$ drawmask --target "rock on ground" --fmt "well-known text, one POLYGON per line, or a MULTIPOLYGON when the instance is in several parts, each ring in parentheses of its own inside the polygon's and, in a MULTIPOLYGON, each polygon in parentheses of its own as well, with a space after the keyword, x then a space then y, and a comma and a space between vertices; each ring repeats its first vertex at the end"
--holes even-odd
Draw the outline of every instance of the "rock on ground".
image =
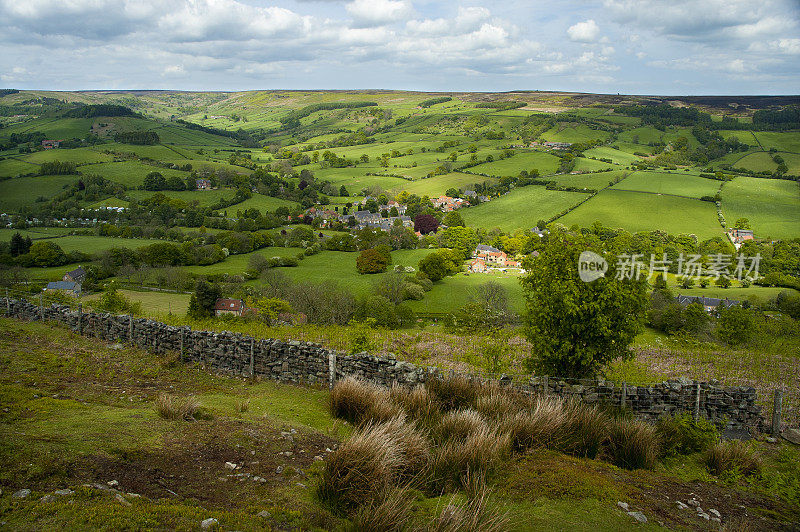
POLYGON ((218 520, 214 518, 207 518, 201 522, 201 527, 203 530, 207 530, 211 529, 217 525, 218 524, 218 520))
POLYGON ((642 523, 646 523, 647 519, 645 515, 641 512, 635 511, 634 511, 626 513, 638 522, 642 523))

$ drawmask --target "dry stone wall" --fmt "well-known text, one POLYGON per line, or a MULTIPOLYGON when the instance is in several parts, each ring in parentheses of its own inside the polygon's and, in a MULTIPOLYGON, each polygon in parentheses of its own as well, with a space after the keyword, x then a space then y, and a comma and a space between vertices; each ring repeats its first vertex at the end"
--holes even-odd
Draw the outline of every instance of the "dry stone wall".
MULTIPOLYGON (((431 367, 421 367, 391 357, 380 357, 363 353, 347 355, 313 343, 255 338, 241 333, 202 331, 168 325, 152 320, 105 313, 84 312, 60 305, 40 306, 25 300, 0 298, 0 306, 9 316, 21 319, 58 322, 81 334, 112 342, 126 342, 157 353, 178 352, 182 361, 200 363, 215 371, 245 376, 260 376, 279 381, 316 385, 331 385, 338 379, 353 376, 385 386, 394 384, 415 385, 444 374, 441 370, 431 367)), ((645 386, 618 385, 600 380, 568 381, 545 377, 518 377, 500 376, 500 383, 527 393, 546 394, 577 399, 590 403, 608 403, 626 407, 640 418, 654 420, 662 416, 685 412, 711 420, 729 429, 761 428, 764 423, 755 389, 750 387, 725 387, 715 382, 699 382, 681 379, 645 386)), ((484 376, 472 375, 475 380, 488 381, 484 376)))

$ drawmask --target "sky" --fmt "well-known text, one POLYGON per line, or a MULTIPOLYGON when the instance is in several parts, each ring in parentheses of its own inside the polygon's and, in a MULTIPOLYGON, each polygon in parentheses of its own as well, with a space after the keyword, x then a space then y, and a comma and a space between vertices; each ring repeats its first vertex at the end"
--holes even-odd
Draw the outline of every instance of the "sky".
POLYGON ((132 89, 214 90, 295 89, 393 89, 431 91, 476 91, 547 90, 654 95, 741 94, 800 94, 800 0, 551 0, 547 1, 307 0, 0 0, 0 87, 55 90, 132 89))

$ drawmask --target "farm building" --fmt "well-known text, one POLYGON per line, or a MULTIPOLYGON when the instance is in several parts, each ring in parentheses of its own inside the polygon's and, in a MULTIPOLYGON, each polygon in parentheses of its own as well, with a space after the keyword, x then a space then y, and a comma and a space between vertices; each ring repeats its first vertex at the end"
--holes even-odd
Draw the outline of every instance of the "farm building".
POLYGON ((60 144, 61 141, 57 140, 43 140, 42 143, 42 147, 45 149, 50 149, 59 148, 60 144))
POLYGON ((700 296, 693 296, 679 295, 674 299, 681 305, 685 307, 693 303, 697 303, 701 305, 707 313, 715 313, 721 308, 728 308, 739 305, 739 301, 735 300, 712 298, 700 296))
POLYGON ((75 282, 67 281, 54 281, 47 284, 44 290, 47 291, 58 291, 62 292, 78 297, 81 293, 81 284, 75 282))
POLYGON ((447 196, 441 196, 437 198, 432 200, 433 206, 445 212, 450 212, 460 208, 466 204, 466 200, 459 198, 454 198, 447 196))
POLYGON ((76 283, 81 284, 85 281, 86 277, 86 271, 80 266, 72 271, 66 273, 63 277, 63 281, 76 283))
POLYGON ((214 308, 215 316, 233 315, 241 317, 250 314, 256 314, 258 310, 246 306, 244 300, 240 299, 221 298, 216 301, 214 308))
POLYGON ((751 230, 731 228, 731 229, 727 231, 727 235, 737 250, 745 241, 754 239, 754 232, 751 230))
POLYGON ((212 184, 210 180, 209 179, 199 178, 200 179, 196 179, 196 188, 199 190, 211 190, 212 188, 212 184))

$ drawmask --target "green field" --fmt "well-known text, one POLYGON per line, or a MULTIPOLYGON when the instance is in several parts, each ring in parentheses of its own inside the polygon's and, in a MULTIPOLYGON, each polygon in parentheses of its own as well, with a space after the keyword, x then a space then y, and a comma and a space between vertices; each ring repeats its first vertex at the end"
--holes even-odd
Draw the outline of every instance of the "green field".
POLYGON ((442 195, 450 188, 458 188, 465 190, 476 183, 493 182, 498 181, 494 178, 462 173, 454 172, 446 174, 404 183, 393 189, 394 192, 406 191, 411 194, 416 194, 420 196, 427 196, 433 198, 442 195))
POLYGON ((584 151, 584 155, 587 157, 594 157, 598 159, 603 158, 611 159, 614 163, 622 165, 628 165, 636 161, 640 160, 640 157, 633 155, 621 149, 617 150, 607 146, 603 146, 584 151))
POLYGON ((215 203, 224 198, 232 198, 235 194, 235 190, 227 189, 218 189, 214 190, 175 191, 163 191, 157 192, 142 190, 131 190, 126 193, 131 199, 141 200, 148 199, 157 194, 162 194, 168 197, 177 199, 188 203, 197 202, 199 206, 204 207, 215 203))
POLYGON ((103 163, 91 165, 89 173, 96 174, 108 179, 125 185, 130 188, 135 188, 143 184, 145 176, 152 172, 160 172, 166 179, 175 176, 184 181, 189 174, 186 172, 175 170, 156 167, 136 161, 122 161, 120 162, 103 163))
POLYGON ((32 205, 41 198, 49 199, 57 195, 70 185, 77 181, 78 176, 72 175, 60 175, 58 176, 40 176, 13 178, 0 182, 0 212, 14 212, 26 206, 32 205))
POLYGON ((663 195, 618 190, 614 187, 603 191, 566 215, 556 220, 569 227, 575 224, 586 228, 598 220, 606 226, 625 229, 631 232, 659 230, 674 234, 695 234, 702 240, 722 235, 722 229, 718 223, 714 204, 697 200, 663 195))
POLYGON ((703 178, 693 175, 677 172, 673 173, 640 171, 633 173, 624 180, 618 184, 614 185, 614 189, 684 196, 695 198, 699 198, 703 196, 714 196, 719 189, 722 182, 703 178))
MULTIPOLYGON (((143 313, 147 315, 156 317, 166 315, 170 313, 180 315, 185 315, 188 309, 190 295, 186 294, 168 292, 146 291, 138 291, 122 289, 118 292, 134 303, 140 303, 143 313)), ((101 296, 100 292, 86 297, 85 299, 91 301, 97 301, 101 296)))
POLYGON ((605 131, 592 129, 584 125, 561 124, 554 127, 542 134, 542 138, 547 141, 558 142, 565 142, 574 143, 591 141, 597 139, 606 140, 610 134, 605 131))
POLYGON ((471 227, 482 227, 488 229, 498 227, 505 231, 512 231, 519 228, 530 229, 541 219, 547 220, 584 199, 587 194, 569 192, 551 191, 539 186, 529 186, 514 190, 501 197, 474 207, 470 207, 460 211, 465 222, 471 227))
POLYGON ((525 170, 529 172, 534 169, 537 169, 541 175, 545 175, 555 173, 558 168, 560 160, 558 157, 544 152, 520 152, 511 157, 501 160, 482 164, 468 169, 472 172, 481 173, 500 177, 505 176, 518 176, 521 171, 525 170))
POLYGON ((732 223, 739 218, 748 218, 757 238, 794 238, 800 236, 800 191, 797 182, 792 181, 744 177, 737 177, 722 188, 722 209, 727 221, 732 223))

